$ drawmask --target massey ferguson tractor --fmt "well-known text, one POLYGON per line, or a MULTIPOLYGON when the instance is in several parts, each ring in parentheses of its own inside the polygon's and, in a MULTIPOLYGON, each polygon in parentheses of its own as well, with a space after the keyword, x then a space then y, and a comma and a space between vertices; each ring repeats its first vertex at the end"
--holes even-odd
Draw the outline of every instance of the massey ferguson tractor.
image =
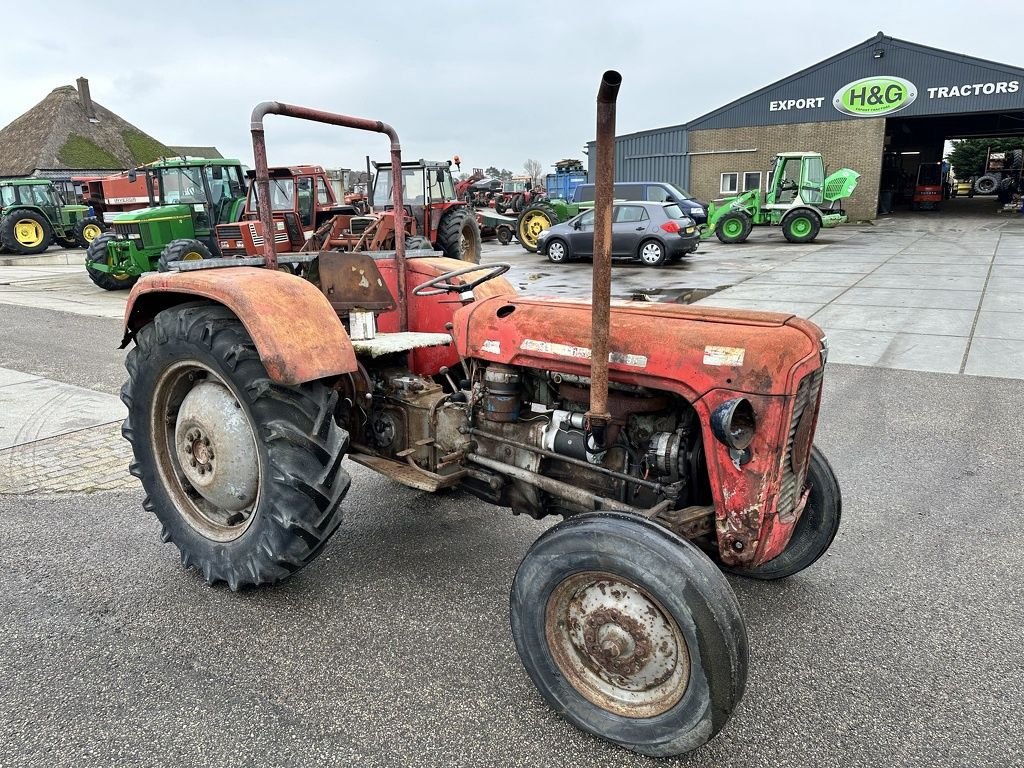
MULTIPOLYGON (((535 518, 560 517, 528 550, 511 583, 511 631, 525 670, 554 710, 581 728, 644 755, 667 756, 694 750, 718 734, 740 701, 747 677, 748 647, 743 616, 724 572, 776 580, 806 569, 828 549, 840 522, 840 489, 825 457, 813 446, 827 347, 820 328, 792 315, 609 300, 614 113, 620 75, 606 72, 598 94, 598 166, 593 303, 521 297, 504 277, 508 264, 471 265, 447 258, 406 255, 402 174, 387 181, 396 223, 395 253, 311 251, 278 255, 272 237, 263 240, 261 257, 176 262, 170 272, 145 275, 135 285, 126 308, 127 381, 121 392, 129 412, 122 431, 135 451, 131 469, 145 488, 144 508, 157 515, 163 540, 179 548, 183 563, 233 590, 280 581, 317 558, 341 522, 342 501, 351 484, 346 459, 427 493, 456 487, 484 502, 535 518), (283 263, 305 264, 304 278, 278 269, 283 263)), ((392 168, 403 168, 398 134, 385 123, 266 101, 255 108, 251 120, 261 222, 273 229, 263 118, 282 115, 382 133, 391 139, 392 168)))

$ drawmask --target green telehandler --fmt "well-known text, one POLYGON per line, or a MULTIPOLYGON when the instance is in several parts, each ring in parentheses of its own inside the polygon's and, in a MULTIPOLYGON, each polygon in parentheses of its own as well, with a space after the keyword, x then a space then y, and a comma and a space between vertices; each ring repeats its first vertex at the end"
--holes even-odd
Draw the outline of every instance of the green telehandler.
POLYGON ((165 271, 172 262, 212 258, 221 254, 214 234, 216 225, 238 221, 245 201, 245 183, 240 163, 237 159, 166 158, 137 169, 144 174, 151 207, 120 214, 111 223, 111 232, 102 235, 92 242, 86 256, 86 271, 96 285, 109 291, 130 288, 142 274, 156 269, 165 271))
POLYGON ((716 235, 723 244, 744 243, 755 225, 779 225, 786 239, 793 243, 807 243, 814 240, 821 229, 834 227, 849 220, 846 213, 837 203, 852 195, 861 174, 845 167, 826 177, 821 153, 791 152, 777 154, 763 203, 760 189, 749 190, 739 195, 714 201, 708 206, 708 223, 701 233, 704 240, 716 235))
POLYGON ((32 255, 42 252, 54 241, 68 247, 86 247, 103 232, 104 226, 101 220, 92 215, 87 205, 67 205, 51 181, 37 178, 0 180, 0 246, 4 249, 20 255, 32 255))

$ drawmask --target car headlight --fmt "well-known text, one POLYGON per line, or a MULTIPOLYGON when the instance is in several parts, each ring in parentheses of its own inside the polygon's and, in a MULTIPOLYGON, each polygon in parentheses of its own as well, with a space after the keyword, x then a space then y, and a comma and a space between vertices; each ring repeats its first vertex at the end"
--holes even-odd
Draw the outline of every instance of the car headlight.
POLYGON ((756 420, 752 405, 747 399, 742 397, 725 401, 713 411, 711 418, 711 425, 714 436, 722 443, 732 450, 742 451, 749 447, 753 440, 756 427, 756 420))

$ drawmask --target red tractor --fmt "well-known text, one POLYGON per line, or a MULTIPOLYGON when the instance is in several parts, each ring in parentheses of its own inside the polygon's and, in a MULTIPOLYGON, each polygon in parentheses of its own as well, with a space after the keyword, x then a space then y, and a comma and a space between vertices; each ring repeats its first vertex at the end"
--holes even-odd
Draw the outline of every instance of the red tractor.
POLYGON ((92 206, 97 218, 108 223, 119 213, 141 209, 154 205, 146 181, 146 173, 139 174, 135 169, 108 176, 98 177, 73 177, 72 180, 76 187, 81 187, 80 197, 82 204, 92 206))
MULTIPOLYGON (((377 183, 392 194, 396 237, 394 254, 330 251, 278 254, 272 237, 263 241, 261 267, 236 259, 176 263, 177 271, 145 275, 135 285, 126 309, 127 381, 121 393, 129 412, 122 431, 135 451, 131 470, 141 481, 164 540, 180 548, 183 564, 232 589, 278 582, 314 560, 339 526, 342 500, 351 485, 344 458, 425 492, 456 487, 519 515, 564 517, 532 544, 511 583, 512 635, 526 671, 555 710, 581 728, 640 753, 662 756, 692 751, 715 736, 740 701, 747 677, 748 641, 739 605, 722 570, 759 579, 780 579, 805 569, 828 550, 840 522, 840 489, 825 457, 813 446, 827 347, 820 328, 793 315, 661 304, 609 303, 614 107, 620 76, 608 71, 599 90, 597 221, 595 228, 594 303, 521 297, 503 276, 508 264, 470 265, 444 257, 405 258, 405 174, 377 183), (281 262, 306 263, 305 278, 278 270, 281 262)), ((263 119, 271 113, 383 133, 392 139, 392 168, 404 168, 397 133, 385 123, 265 101, 251 116, 261 223, 273 230, 263 119)))

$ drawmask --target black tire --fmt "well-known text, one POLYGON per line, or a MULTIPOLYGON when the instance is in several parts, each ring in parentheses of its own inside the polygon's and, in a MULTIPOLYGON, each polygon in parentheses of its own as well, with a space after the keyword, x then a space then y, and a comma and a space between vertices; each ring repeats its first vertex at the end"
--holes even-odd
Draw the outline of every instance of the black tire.
POLYGON ((819 234, 821 227, 821 220, 817 213, 809 209, 796 209, 786 214, 781 221, 781 228, 784 236, 790 243, 805 243, 812 242, 819 234))
POLYGON ((974 184, 974 188, 977 193, 985 195, 995 193, 999 185, 999 180, 995 175, 987 174, 978 178, 974 184))
POLYGON ((842 505, 841 492, 834 471, 822 452, 816 447, 812 446, 809 462, 807 481, 810 491, 806 507, 796 525, 789 543, 780 555, 763 565, 746 569, 728 569, 731 573, 761 580, 775 580, 785 578, 801 571, 813 564, 828 550, 836 535, 840 525, 842 505))
POLYGON ((425 250, 433 252, 433 244, 425 237, 417 235, 407 236, 405 240, 406 250, 425 250))
POLYGON ((559 223, 558 215, 552 207, 544 203, 534 203, 524 208, 519 214, 516 227, 517 238, 526 250, 533 252, 538 251, 537 238, 541 231, 548 229, 555 224, 559 223))
POLYGON ((500 215, 504 215, 510 208, 504 204, 501 198, 495 196, 494 201, 494 209, 496 213, 500 215))
POLYGON ((439 223, 436 246, 442 251, 446 257, 474 263, 480 263, 482 248, 480 228, 472 209, 459 206, 446 212, 439 223))
POLYGON ((184 238, 171 241, 160 254, 157 265, 157 272, 167 272, 172 270, 172 264, 182 261, 190 261, 210 259, 214 257, 208 247, 200 241, 195 239, 184 238))
POLYGON ((1007 154, 1007 159, 1010 168, 1016 169, 1020 169, 1024 160, 1024 150, 1020 149, 1009 150, 1007 154))
POLYGON ((97 263, 106 265, 110 263, 110 257, 107 244, 117 239, 115 234, 110 233, 99 236, 91 242, 86 252, 85 263, 86 270, 89 277, 95 285, 109 291, 130 289, 137 281, 139 276, 128 273, 115 274, 95 269, 92 265, 97 263))
POLYGON ((521 212, 524 206, 524 197, 522 193, 518 193, 513 196, 511 207, 513 213, 517 214, 521 212))
POLYGON ((728 244, 737 244, 745 241, 753 229, 753 219, 743 211, 732 211, 723 215, 718 221, 714 232, 721 243, 728 244))
POLYGON ((664 245, 660 241, 653 239, 649 239, 641 242, 638 247, 637 252, 637 257, 645 266, 656 267, 661 266, 667 262, 667 251, 664 245))
POLYGON ((351 481, 342 465, 349 436, 334 420, 337 394, 319 381, 290 387, 275 384, 269 377, 244 326, 229 310, 219 305, 195 303, 164 310, 138 332, 126 361, 129 377, 120 394, 129 412, 121 430, 135 452, 129 471, 141 480, 146 496, 143 506, 161 521, 161 540, 177 545, 184 566, 198 569, 208 583, 226 582, 233 591, 241 587, 278 582, 314 560, 341 521, 340 505, 351 481), (212 392, 220 399, 221 408, 203 412, 200 404, 212 392), (246 465, 247 458, 252 464, 244 469, 255 482, 241 482, 231 468, 246 465), (209 466, 209 488, 199 485, 198 467, 209 466), (229 496, 233 506, 220 506, 207 495, 229 496), (215 464, 219 454, 232 456, 232 463, 215 464), (199 410, 191 406, 193 396, 199 398, 199 410), (202 447, 206 434, 213 439, 202 447))
POLYGON ((511 630, 521 660, 534 683, 553 709, 581 729, 644 755, 669 756, 691 751, 715 737, 742 698, 747 673, 748 653, 746 630, 735 595, 719 569, 693 545, 652 522, 623 514, 593 513, 573 517, 548 530, 530 548, 516 572, 511 591, 511 630), (629 702, 611 678, 654 675, 658 683, 647 685, 642 706, 629 702), (637 669, 623 668, 622 663, 637 664, 643 647, 648 648, 646 662, 637 669), (612 655, 608 640, 631 651, 612 655), (602 648, 596 648, 595 633, 603 634, 602 648))
POLYGON ((103 221, 94 217, 86 217, 77 223, 74 228, 74 240, 81 248, 88 248, 91 243, 104 232, 107 228, 103 221))
POLYGON ((22 208, 11 210, 0 222, 0 242, 10 252, 21 255, 32 255, 40 253, 47 249, 53 240, 53 230, 47 218, 36 210, 22 208))
POLYGON ((571 260, 571 249, 568 242, 560 238, 552 238, 545 247, 545 254, 550 262, 558 264, 566 263, 571 260))
POLYGON ((513 231, 510 226, 503 224, 496 227, 496 235, 498 240, 501 245, 507 245, 511 243, 513 238, 513 231))

